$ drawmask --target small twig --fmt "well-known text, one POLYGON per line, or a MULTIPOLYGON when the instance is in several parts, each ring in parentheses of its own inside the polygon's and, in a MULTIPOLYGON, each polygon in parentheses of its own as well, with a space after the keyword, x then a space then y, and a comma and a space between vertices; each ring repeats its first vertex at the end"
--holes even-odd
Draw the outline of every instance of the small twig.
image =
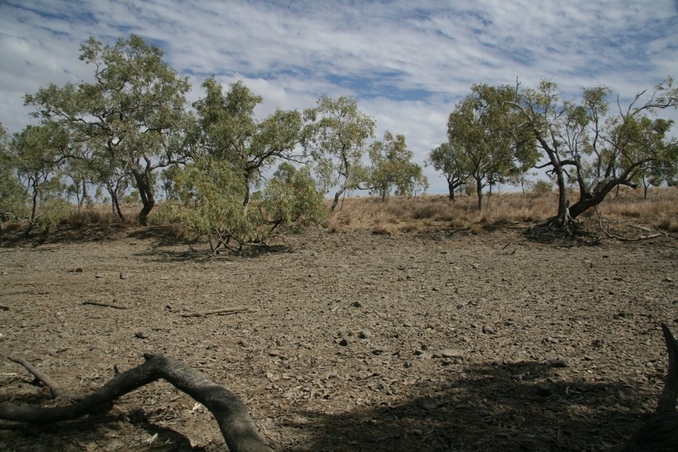
POLYGON ((35 378, 50 388, 50 391, 53 398, 57 398, 65 394, 58 385, 46 375, 37 369, 25 360, 21 358, 16 358, 9 356, 8 359, 23 366, 28 371, 35 376, 35 378))
POLYGON ((637 225, 629 225, 632 227, 640 229, 646 232, 651 232, 653 231, 648 228, 643 226, 637 225))
POLYGON ((108 307, 116 309, 127 309, 126 307, 122 306, 105 303, 98 302, 92 301, 85 301, 81 303, 83 304, 81 305, 91 305, 104 307, 108 307))
POLYGON ((220 309, 201 312, 197 312, 185 314, 181 314, 182 317, 198 317, 210 315, 215 314, 230 314, 243 312, 254 313, 259 311, 253 308, 245 307, 233 307, 231 308, 226 308, 220 309))

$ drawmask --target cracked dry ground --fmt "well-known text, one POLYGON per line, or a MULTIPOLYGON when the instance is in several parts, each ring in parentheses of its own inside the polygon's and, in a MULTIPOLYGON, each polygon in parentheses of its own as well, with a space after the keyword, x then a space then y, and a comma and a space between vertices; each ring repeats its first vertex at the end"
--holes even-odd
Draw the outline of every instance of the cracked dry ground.
MULTIPOLYGON (((659 322, 678 330, 678 243, 674 237, 639 243, 605 242, 597 246, 558 246, 527 242, 517 230, 470 236, 444 232, 415 235, 380 236, 362 232, 332 234, 318 230, 288 236, 273 247, 246 257, 208 255, 206 244, 168 244, 158 230, 126 230, 112 238, 65 240, 36 247, 22 246, 0 248, 0 305, 9 309, 0 310, 0 401, 54 405, 23 368, 4 358, 9 355, 25 358, 69 391, 84 392, 101 387, 113 374, 113 365, 124 371, 143 362, 143 352, 161 353, 183 361, 238 394, 247 405, 267 441, 280 451, 396 451, 607 450, 629 436, 655 407, 666 373, 667 359, 659 322), (180 315, 238 306, 252 309, 248 312, 188 317, 180 315), (125 310, 82 303, 88 301, 113 304, 125 310)), ((40 427, 18 427, 3 422, 0 429, 0 449, 16 451, 221 450, 226 448, 215 421, 207 410, 165 382, 157 382, 120 398, 111 410, 76 421, 40 427)))

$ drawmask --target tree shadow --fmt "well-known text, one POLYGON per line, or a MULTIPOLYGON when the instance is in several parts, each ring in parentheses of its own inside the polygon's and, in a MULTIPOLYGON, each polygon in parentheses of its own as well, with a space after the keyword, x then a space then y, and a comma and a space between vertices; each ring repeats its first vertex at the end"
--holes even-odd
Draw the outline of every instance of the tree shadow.
POLYGON ((139 443, 140 447, 133 450, 150 450, 166 452, 185 452, 206 451, 204 447, 193 447, 187 437, 173 429, 153 424, 142 409, 135 409, 128 413, 112 412, 91 415, 81 419, 44 425, 29 425, 4 421, 0 422, 0 444, 11 445, 13 451, 47 452, 73 450, 91 450, 94 446, 98 451, 98 443, 104 439, 113 450, 122 450, 132 444, 139 443), (145 430, 146 444, 138 439, 139 430, 145 430), (116 439, 120 440, 120 447, 116 447, 116 439), (128 425, 136 426, 136 430, 128 425))
POLYGON ((398 405, 382 404, 373 408, 356 410, 336 415, 300 410, 285 424, 285 428, 302 429, 309 435, 306 443, 287 450, 304 451, 383 451, 406 450, 439 451, 455 450, 460 451, 543 451, 608 450, 629 438, 648 416, 647 401, 655 402, 657 395, 635 391, 624 382, 594 383, 579 381, 560 381, 553 374, 558 370, 559 363, 520 362, 508 364, 484 364, 465 366, 462 377, 442 385, 434 384, 418 388, 418 396, 398 405))

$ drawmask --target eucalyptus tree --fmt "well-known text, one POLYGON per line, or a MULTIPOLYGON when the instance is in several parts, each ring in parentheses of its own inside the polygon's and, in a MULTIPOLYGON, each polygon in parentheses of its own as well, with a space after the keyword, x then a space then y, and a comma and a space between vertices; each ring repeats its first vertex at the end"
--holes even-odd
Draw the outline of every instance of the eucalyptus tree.
POLYGON ((431 150, 426 161, 426 165, 431 165, 437 171, 441 172, 447 181, 449 194, 449 200, 455 201, 455 191, 467 183, 469 176, 463 161, 460 147, 448 142, 444 142, 439 146, 431 150))
POLYGON ((534 137, 545 161, 539 168, 547 168, 556 180, 559 191, 558 214, 549 222, 559 225, 601 203, 610 192, 620 185, 636 186, 639 179, 651 166, 674 162, 678 156, 678 143, 676 139, 667 137, 674 121, 654 117, 659 110, 678 107, 678 89, 672 87, 673 79, 668 80, 655 86, 653 90, 640 92, 624 108, 618 95, 615 112, 610 112, 610 100, 611 92, 607 87, 584 88, 580 103, 561 100, 555 83, 543 80, 538 88, 526 90, 521 94, 520 101, 513 104, 534 137), (579 188, 578 199, 571 206, 566 193, 566 185, 571 182, 579 188))
MULTIPOLYGON (((131 35, 129 39, 119 39, 114 46, 105 45, 91 36, 82 46, 80 60, 94 67, 93 82, 68 83, 62 87, 52 85, 26 97, 26 104, 37 108, 36 116, 46 121, 57 122, 66 127, 81 140, 86 141, 90 153, 88 157, 96 167, 107 168, 123 174, 138 191, 143 206, 138 217, 141 224, 145 225, 149 214, 155 205, 153 174, 157 169, 185 161, 189 152, 189 135, 186 131, 190 122, 186 109, 185 93, 191 88, 187 78, 180 78, 175 70, 163 62, 163 53, 158 47, 150 45, 137 35, 131 35)), ((107 170, 102 173, 107 176, 112 172, 107 170)), ((105 184, 105 179, 95 182, 105 184)))
POLYGON ((24 235, 28 235, 36 224, 40 223, 44 228, 46 232, 70 214, 68 202, 61 197, 66 188, 61 179, 60 170, 64 163, 64 156, 69 145, 69 135, 55 123, 47 123, 39 126, 28 125, 22 132, 14 134, 10 145, 10 149, 17 178, 24 187, 29 199, 29 224, 24 235))
POLYGON ((478 199, 478 211, 483 209, 483 188, 499 179, 506 179, 528 169, 537 159, 536 149, 531 137, 526 136, 509 103, 515 101, 517 96, 516 88, 506 85, 495 87, 487 85, 473 85, 471 94, 458 103, 449 117, 447 134, 450 147, 457 157, 463 174, 467 174, 475 182, 478 199))
POLYGON ((326 193, 336 186, 333 202, 330 208, 330 213, 337 207, 340 198, 345 192, 359 189, 369 176, 362 162, 368 144, 368 140, 374 136, 375 120, 359 110, 356 99, 347 97, 331 98, 323 96, 317 102, 316 107, 305 111, 305 117, 308 123, 304 130, 304 145, 314 161, 314 169, 322 190, 326 193))
POLYGON ((26 212, 26 190, 19 181, 16 169, 17 167, 17 156, 12 152, 11 145, 10 136, 0 123, 0 224, 10 220, 16 219, 25 216, 26 212))
POLYGON ((276 109, 274 113, 260 121, 255 118, 254 108, 264 99, 253 93, 240 81, 230 85, 230 90, 226 94, 219 83, 212 77, 204 81, 205 97, 194 104, 198 117, 201 133, 201 143, 208 158, 227 161, 243 186, 243 194, 242 205, 246 210, 251 198, 251 191, 260 185, 262 174, 280 160, 289 161, 299 161, 301 157, 300 152, 297 148, 301 138, 302 116, 298 111, 276 109))
POLYGON ((254 94, 241 82, 231 84, 228 91, 224 92, 221 85, 212 77, 204 81, 205 96, 194 104, 199 128, 199 150, 194 161, 179 170, 174 170, 164 175, 164 184, 176 200, 167 204, 164 214, 178 220, 190 230, 207 235, 214 251, 235 241, 240 250, 245 244, 264 241, 279 224, 287 224, 305 216, 315 218, 318 205, 323 206, 323 200, 302 161, 301 139, 302 115, 297 111, 277 110, 260 121, 253 111, 263 98, 254 94), (266 185, 265 178, 276 165, 281 165, 266 185), (263 187, 263 192, 254 192, 263 187))
POLYGON ((383 140, 374 142, 367 148, 371 166, 368 171, 369 176, 367 183, 371 191, 379 195, 383 202, 392 191, 399 196, 410 196, 420 189, 425 190, 428 186, 427 178, 423 174, 422 167, 412 161, 413 153, 407 147, 404 135, 399 134, 395 136, 386 130, 383 140))

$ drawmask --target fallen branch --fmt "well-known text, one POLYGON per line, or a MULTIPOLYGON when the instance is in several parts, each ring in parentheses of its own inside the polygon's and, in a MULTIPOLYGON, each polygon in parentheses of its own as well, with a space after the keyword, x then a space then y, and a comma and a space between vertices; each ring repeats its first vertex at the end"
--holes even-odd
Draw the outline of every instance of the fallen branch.
POLYGON ((25 360, 21 358, 16 358, 9 356, 8 359, 13 362, 20 364, 38 380, 48 387, 50 388, 50 392, 53 398, 57 398, 63 396, 64 394, 63 390, 52 380, 46 375, 37 369, 25 360))
POLYGON ((144 354, 146 362, 125 372, 118 374, 99 390, 85 396, 80 402, 65 407, 46 408, 0 403, 0 419, 35 424, 43 424, 75 419, 97 411, 123 395, 159 379, 164 379, 180 390, 184 392, 209 409, 216 419, 230 452, 270 452, 271 450, 263 441, 257 432, 255 424, 241 400, 233 393, 211 381, 206 376, 183 363, 166 357, 162 355, 144 354))
POLYGON ((123 309, 127 309, 126 307, 107 303, 104 303, 92 301, 85 301, 81 303, 83 304, 81 305, 91 305, 103 307, 109 307, 114 309, 118 309, 122 310, 123 309))
POLYGON ((200 312, 189 313, 185 314, 181 314, 182 317, 198 317, 216 314, 231 314, 243 312, 254 313, 258 312, 258 310, 253 308, 245 307, 234 307, 230 308, 226 308, 200 312))
POLYGON ((675 451, 678 444, 678 413, 676 409, 676 398, 678 394, 678 344, 667 325, 663 323, 661 324, 669 356, 669 369, 666 383, 659 400, 655 415, 644 424, 634 436, 623 445, 615 450, 619 452, 658 451, 675 451))
MULTIPOLYGON (((598 226, 601 232, 602 232, 610 238, 621 241, 626 242, 632 242, 651 239, 656 238, 661 236, 663 234, 657 233, 649 235, 643 235, 633 238, 628 238, 617 235, 612 233, 604 228, 603 223, 603 218, 599 211, 598 214, 598 226)), ((647 232, 651 231, 645 227, 633 225, 631 226, 638 228, 647 232)))

